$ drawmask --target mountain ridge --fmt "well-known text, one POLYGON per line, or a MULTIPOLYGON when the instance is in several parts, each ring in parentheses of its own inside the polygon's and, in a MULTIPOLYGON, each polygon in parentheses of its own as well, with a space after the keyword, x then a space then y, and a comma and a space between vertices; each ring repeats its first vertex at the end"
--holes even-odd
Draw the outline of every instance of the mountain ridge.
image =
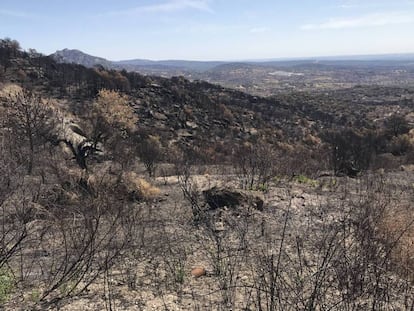
POLYGON ((99 65, 109 68, 121 70, 125 69, 133 71, 137 71, 142 67, 159 67, 163 66, 167 68, 191 71, 204 71, 211 70, 222 65, 233 64, 237 64, 241 65, 248 64, 260 66, 282 66, 309 63, 333 65, 359 65, 363 64, 368 65, 373 64, 378 65, 379 61, 388 66, 398 65, 400 62, 407 63, 405 62, 414 63, 414 53, 384 54, 380 54, 340 56, 307 57, 299 58, 283 58, 247 60, 229 61, 208 61, 186 60, 176 60, 172 59, 160 60, 141 59, 140 58, 114 61, 101 57, 88 54, 80 50, 66 48, 49 55, 58 62, 73 63, 83 65, 87 67, 93 67, 99 65))

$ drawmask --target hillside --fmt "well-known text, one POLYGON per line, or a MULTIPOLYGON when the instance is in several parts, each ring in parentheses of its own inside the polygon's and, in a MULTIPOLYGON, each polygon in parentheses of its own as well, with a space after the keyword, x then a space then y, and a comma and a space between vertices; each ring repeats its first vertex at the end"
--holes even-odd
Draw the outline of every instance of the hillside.
MULTIPOLYGON (((91 69, 71 64, 60 64, 47 57, 36 59, 26 59, 22 57, 14 60, 24 72, 25 78, 20 80, 22 84, 38 90, 45 95, 70 102, 71 112, 77 112, 94 98, 100 88, 115 89, 131 96, 131 104, 140 117, 140 127, 143 131, 154 132, 162 138, 164 144, 177 143, 184 146, 189 144, 200 147, 200 156, 204 159, 208 155, 218 157, 231 154, 236 145, 259 139, 267 140, 271 143, 300 141, 298 121, 305 116, 295 107, 277 100, 261 98, 200 81, 191 82, 183 78, 168 79, 151 76, 141 76, 140 74, 101 69, 91 69), (216 152, 218 148, 223 150, 216 152)), ((12 80, 11 75, 17 74, 15 66, 6 70, 6 79, 12 80)), ((302 129, 308 131, 313 129, 302 129)))
MULTIPOLYGON (((369 82, 344 88, 293 90, 289 87, 264 98, 208 82, 180 77, 164 78, 98 66, 91 69, 79 64, 56 62, 53 58, 21 50, 16 41, 0 40, 0 308, 7 310, 225 310, 410 310, 414 304, 413 262, 414 220, 412 211, 414 173, 414 84, 392 85, 369 82)), ((218 70, 237 71, 240 65, 219 65, 218 70)), ((242 65, 243 70, 257 71, 258 66, 242 65)), ((330 73, 344 74, 329 68, 330 73)))
MULTIPOLYGON (((288 89, 281 94, 265 98, 197 80, 191 81, 181 77, 175 77, 170 79, 153 76, 143 76, 137 73, 101 68, 87 68, 72 64, 57 63, 49 57, 29 58, 22 52, 18 57, 8 61, 13 65, 2 74, 8 81, 19 81, 24 86, 36 89, 43 94, 69 103, 68 109, 73 113, 83 115, 87 106, 92 102, 99 90, 103 88, 116 90, 129 96, 131 105, 140 117, 140 130, 144 136, 150 133, 159 136, 164 146, 190 149, 201 162, 210 163, 219 159, 224 162, 231 161, 231 156, 239 146, 260 142, 277 146, 283 150, 295 150, 303 154, 302 150, 307 150, 306 154, 310 155, 321 148, 325 133, 329 130, 340 130, 347 127, 363 131, 377 131, 383 127, 388 117, 395 113, 408 115, 412 104, 414 91, 412 87, 389 86, 377 86, 373 84, 329 91, 315 89, 311 92, 293 92, 288 89)), ((386 152, 391 149, 390 137, 379 137, 385 145, 379 152, 386 152)), ((254 71, 258 67, 244 64, 242 68, 254 71)), ((240 65, 220 65, 227 71, 240 65)), ((244 76, 236 73, 236 77, 244 76)))

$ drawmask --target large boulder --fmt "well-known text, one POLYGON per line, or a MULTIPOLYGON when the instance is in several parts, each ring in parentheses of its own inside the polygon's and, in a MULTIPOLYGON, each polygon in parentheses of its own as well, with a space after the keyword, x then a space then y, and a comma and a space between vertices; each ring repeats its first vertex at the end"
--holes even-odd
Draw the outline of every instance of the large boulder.
POLYGON ((212 210, 225 207, 229 207, 233 208, 239 206, 243 206, 247 205, 252 207, 258 210, 263 210, 264 201, 263 197, 260 193, 231 188, 228 187, 224 188, 218 187, 214 187, 207 190, 203 191, 204 198, 212 210))

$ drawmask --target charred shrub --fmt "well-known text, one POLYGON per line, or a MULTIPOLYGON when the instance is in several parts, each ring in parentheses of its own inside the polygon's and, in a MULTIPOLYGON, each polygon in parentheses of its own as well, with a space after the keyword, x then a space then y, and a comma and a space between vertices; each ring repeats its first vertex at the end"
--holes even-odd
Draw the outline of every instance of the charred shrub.
POLYGON ((377 139, 376 134, 370 131, 364 132, 351 129, 346 129, 342 130, 325 132, 324 139, 331 147, 331 157, 333 169, 336 175, 345 175, 355 177, 359 172, 369 169, 373 157, 376 152, 376 143, 377 139))

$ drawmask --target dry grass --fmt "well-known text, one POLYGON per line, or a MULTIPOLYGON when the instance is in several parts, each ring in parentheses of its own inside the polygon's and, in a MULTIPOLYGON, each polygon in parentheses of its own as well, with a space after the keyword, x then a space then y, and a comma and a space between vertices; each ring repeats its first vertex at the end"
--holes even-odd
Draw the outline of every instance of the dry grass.
POLYGON ((0 88, 0 97, 5 96, 5 97, 18 93, 22 91, 22 87, 16 84, 11 84, 11 83, 3 86, 1 90, 0 88))
POLYGON ((156 198, 160 193, 160 189, 152 185, 148 182, 140 177, 134 172, 129 172, 124 175, 124 183, 126 184, 127 188, 130 193, 134 192, 135 193, 142 199, 144 200, 148 200, 156 198))
POLYGON ((111 171, 111 168, 103 167, 99 169, 95 169, 94 173, 89 173, 87 177, 87 181, 89 188, 97 190, 101 188, 112 189, 116 188, 120 191, 124 192, 135 199, 142 200, 151 200, 155 198, 160 194, 160 190, 147 181, 145 180, 136 173, 131 171, 121 174, 111 171))
POLYGON ((382 221, 379 226, 379 231, 381 235, 383 235, 386 240, 390 241, 392 248, 391 257, 396 266, 397 270, 401 272, 406 277, 411 280, 414 280, 414 215, 408 206, 389 209, 385 214, 382 221))

